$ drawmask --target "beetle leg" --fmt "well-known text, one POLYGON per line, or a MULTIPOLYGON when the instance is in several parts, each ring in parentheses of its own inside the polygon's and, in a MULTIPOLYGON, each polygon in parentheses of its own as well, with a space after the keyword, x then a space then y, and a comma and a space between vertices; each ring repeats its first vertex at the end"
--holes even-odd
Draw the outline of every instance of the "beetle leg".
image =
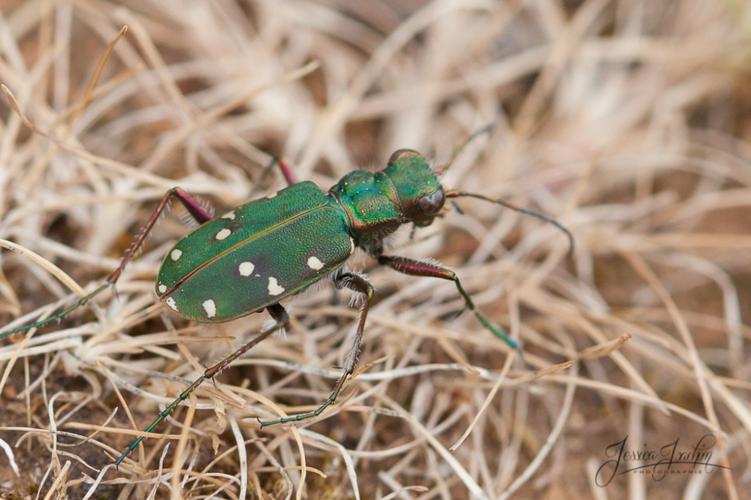
POLYGON ((269 335, 274 332, 288 327, 289 323, 289 318, 285 309, 279 304, 274 304, 267 307, 267 310, 275 321, 273 326, 252 339, 246 344, 216 364, 205 371, 204 378, 213 378, 226 368, 236 359, 241 356, 251 348, 264 339, 269 335))
POLYGON ((289 187, 290 186, 298 183, 299 181, 297 177, 294 173, 291 167, 287 162, 280 158, 276 158, 277 162, 280 169, 289 187))
POLYGON ((364 295, 365 299, 361 307, 354 340, 346 359, 343 373, 337 380, 329 397, 319 406, 315 410, 308 412, 266 421, 258 420, 262 427, 299 421, 320 415, 326 408, 334 403, 347 378, 354 373, 362 345, 363 331, 374 289, 372 285, 362 276, 352 273, 343 273, 334 277, 335 285, 339 288, 347 288, 364 295))
POLYGON ((263 169, 258 180, 253 188, 250 192, 249 198, 254 198, 255 195, 268 174, 274 166, 278 166, 288 186, 296 184, 299 182, 290 165, 280 158, 273 155, 271 162, 266 166, 263 169))
POLYGON ((168 205, 171 198, 175 197, 188 211, 196 220, 200 225, 212 219, 212 216, 198 201, 182 189, 178 187, 174 187, 166 192, 159 204, 142 228, 122 259, 119 266, 108 276, 107 281, 110 285, 114 285, 117 281, 127 264, 136 254, 157 221, 168 205))
MULTIPOLYGON (((236 359, 276 331, 282 328, 286 328, 289 323, 289 318, 285 309, 280 304, 274 304, 267 307, 269 313, 276 322, 272 327, 258 334, 243 346, 225 358, 209 368, 189 386, 185 390, 181 392, 175 400, 162 410, 155 420, 144 430, 144 434, 150 433, 154 428, 164 420, 203 383, 207 379, 213 379, 236 359)), ((143 434, 131 443, 121 455, 115 460, 115 466, 119 465, 138 445, 144 438, 143 434)))
MULTIPOLYGON (((292 168, 288 163, 279 157, 275 156, 272 156, 271 162, 263 168, 258 184, 263 181, 274 166, 278 166, 288 186, 290 186, 298 183, 299 181, 292 168)), ((256 187, 251 191, 251 195, 255 193, 256 187)))
POLYGON ((79 298, 76 302, 44 319, 35 322, 29 323, 0 334, 0 339, 19 332, 40 327, 57 320, 61 319, 78 308, 83 306, 109 286, 114 286, 128 263, 136 254, 161 214, 166 209, 171 198, 176 197, 195 219, 202 224, 212 218, 211 214, 194 198, 179 187, 174 187, 165 193, 157 207, 139 232, 137 236, 126 252, 118 267, 106 278, 106 283, 98 287, 93 291, 83 297, 79 298))
POLYGON ((420 261, 404 257, 396 256, 386 256, 380 255, 378 258, 379 263, 387 266, 399 272, 410 275, 438 278, 453 281, 458 291, 464 300, 467 308, 472 311, 475 316, 485 328, 512 348, 519 352, 520 357, 522 353, 519 341, 512 338, 502 329, 491 321, 477 309, 471 297, 465 290, 455 272, 449 268, 437 263, 420 261))

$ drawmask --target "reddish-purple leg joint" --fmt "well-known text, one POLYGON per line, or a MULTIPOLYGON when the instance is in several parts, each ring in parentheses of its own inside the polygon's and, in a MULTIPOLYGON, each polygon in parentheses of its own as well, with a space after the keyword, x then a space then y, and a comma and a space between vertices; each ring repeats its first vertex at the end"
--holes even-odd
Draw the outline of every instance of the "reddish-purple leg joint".
POLYGON ((171 194, 175 196, 189 212, 200 225, 207 222, 213 218, 212 214, 201 205, 199 201, 194 198, 182 189, 178 187, 173 187, 166 195, 168 198, 171 194))
POLYGON ((108 287, 116 284, 128 263, 135 255, 144 242, 146 237, 153 227, 161 214, 167 207, 171 197, 176 197, 196 220, 201 224, 211 219, 212 215, 194 198, 177 186, 165 193, 157 207, 144 225, 131 245, 126 252, 119 265, 106 279, 106 283, 100 286, 71 305, 46 318, 11 330, 0 335, 0 339, 4 338, 15 333, 43 326, 49 323, 63 318, 78 308, 83 306, 108 287))
POLYGON ((155 224, 161 214, 167 207, 171 198, 176 197, 181 204, 182 204, 200 225, 212 219, 212 215, 194 198, 182 189, 178 187, 174 187, 165 193, 157 207, 139 232, 137 237, 131 245, 117 268, 107 277, 107 282, 113 285, 116 283, 127 264, 136 253, 143 243, 155 224))
POLYGON ((288 185, 290 186, 298 183, 299 181, 293 171, 289 164, 280 158, 278 158, 277 161, 281 171, 288 185))

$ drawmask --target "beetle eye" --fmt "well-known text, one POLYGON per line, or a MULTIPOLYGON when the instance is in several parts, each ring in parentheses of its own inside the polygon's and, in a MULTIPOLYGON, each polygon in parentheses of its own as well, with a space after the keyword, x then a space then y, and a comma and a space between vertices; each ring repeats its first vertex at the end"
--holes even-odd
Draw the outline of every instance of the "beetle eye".
POLYGON ((426 214, 437 214, 443 206, 445 199, 443 190, 439 189, 433 193, 419 198, 418 205, 421 211, 426 214))

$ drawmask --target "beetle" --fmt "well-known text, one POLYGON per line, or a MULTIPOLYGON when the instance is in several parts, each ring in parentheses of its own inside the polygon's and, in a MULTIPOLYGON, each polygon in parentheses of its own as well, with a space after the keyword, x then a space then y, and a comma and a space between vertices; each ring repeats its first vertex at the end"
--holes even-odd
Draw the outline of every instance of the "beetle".
MULTIPOLYGON (((423 155, 411 149, 400 149, 392 154, 383 170, 375 172, 354 169, 326 192, 311 181, 298 182, 289 165, 280 159, 274 159, 289 186, 270 196, 251 201, 215 218, 200 202, 177 186, 166 193, 129 248, 117 268, 107 278, 105 283, 70 306, 43 320, 11 330, 0 337, 49 323, 82 306, 107 287, 114 285, 172 199, 177 199, 200 225, 177 242, 164 257, 155 282, 155 294, 174 314, 200 322, 223 322, 266 310, 274 320, 273 326, 264 329, 239 349, 209 368, 170 403, 144 431, 149 433, 207 379, 212 379, 250 349, 276 331, 288 326, 288 316, 280 301, 300 292, 319 280, 330 277, 337 288, 348 288, 363 297, 353 341, 343 369, 328 398, 312 411, 266 421, 258 419, 261 426, 300 421, 320 414, 335 401, 347 378, 353 374, 358 362, 366 319, 374 292, 374 286, 361 274, 343 270, 343 266, 358 247, 384 265, 405 274, 453 281, 466 306, 486 329, 521 353, 520 344, 479 311, 454 271, 438 263, 384 254, 384 239, 404 224, 411 223, 416 227, 429 226, 442 212, 448 199, 462 197, 473 197, 499 204, 539 218, 560 228, 569 239, 569 250, 573 250, 573 237, 567 229, 554 220, 538 213, 477 194, 445 189, 439 179, 440 170, 433 170, 423 155)), ((136 438, 114 462, 118 466, 143 440, 143 435, 136 438)))

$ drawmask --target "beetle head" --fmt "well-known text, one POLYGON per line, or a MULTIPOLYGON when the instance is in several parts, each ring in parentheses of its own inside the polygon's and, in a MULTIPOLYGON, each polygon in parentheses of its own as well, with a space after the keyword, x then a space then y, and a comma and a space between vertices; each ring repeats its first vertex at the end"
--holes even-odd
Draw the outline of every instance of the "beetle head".
POLYGON ((411 149, 401 149, 394 152, 389 159, 385 173, 392 181, 396 189, 400 205, 405 217, 418 226, 425 226, 430 225, 443 208, 446 199, 444 191, 435 173, 421 154, 411 149))

